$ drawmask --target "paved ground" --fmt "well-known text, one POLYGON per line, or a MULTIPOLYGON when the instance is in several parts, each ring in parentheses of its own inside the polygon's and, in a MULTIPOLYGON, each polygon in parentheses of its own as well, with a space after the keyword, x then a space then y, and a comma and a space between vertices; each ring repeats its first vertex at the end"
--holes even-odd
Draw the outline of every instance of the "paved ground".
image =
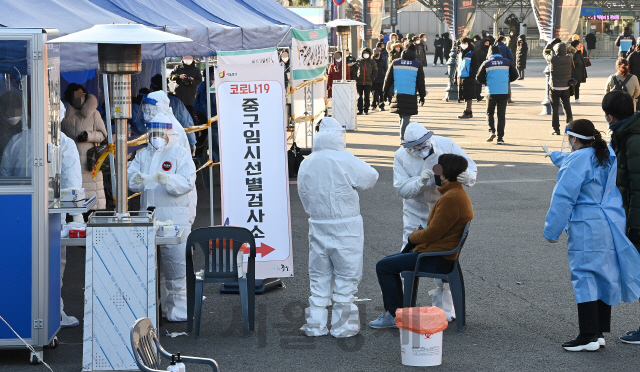
MULTIPOLYGON (((474 119, 462 121, 455 118, 463 109, 462 104, 442 101, 446 80, 443 67, 426 67, 428 98, 415 119, 440 135, 451 137, 469 153, 479 165, 478 184, 468 190, 476 213, 470 236, 461 257, 467 288, 467 329, 456 333, 454 322, 445 332, 442 370, 469 371, 560 370, 632 370, 636 364, 640 346, 624 345, 616 339, 619 335, 637 326, 640 315, 637 302, 614 307, 612 333, 606 336, 607 348, 596 353, 567 353, 559 345, 578 333, 576 308, 569 279, 565 237, 556 245, 549 244, 542 238, 542 230, 557 170, 545 157, 539 146, 546 143, 550 149, 560 149, 561 138, 550 136, 550 116, 539 116, 544 86, 542 74, 543 61, 530 62, 525 79, 512 84, 515 103, 507 108, 506 146, 485 143, 487 129, 483 112, 485 104, 474 104, 474 119)), ((329 371, 412 370, 400 364, 398 330, 372 330, 366 323, 382 313, 381 295, 374 272, 376 260, 399 250, 401 237, 401 201, 392 188, 393 153, 398 147, 397 116, 386 112, 376 112, 360 119, 357 131, 348 134, 348 148, 376 167, 381 176, 375 188, 360 195, 366 235, 364 277, 359 290, 362 331, 358 337, 338 340, 331 337, 307 338, 299 333, 308 294, 307 259, 308 250, 307 223, 295 186, 291 185, 291 198, 295 277, 285 280, 286 288, 257 297, 257 326, 250 338, 242 339, 238 296, 218 295, 216 286, 206 287, 205 314, 201 337, 162 337, 162 344, 170 351, 215 358, 224 371, 329 371)), ((590 78, 582 89, 581 105, 574 105, 574 118, 588 118, 604 131, 606 126, 600 106, 606 77, 613 70, 614 60, 596 60, 589 70, 590 78)), ((45 351, 45 358, 55 371, 80 371, 82 330, 78 327, 61 331, 58 336, 63 343, 58 349, 45 351)), ((73 248, 68 251, 69 261, 63 294, 69 314, 82 315, 83 260, 84 250, 73 248)), ((0 351, 1 371, 43 371, 44 367, 27 365, 28 352, 0 351)), ((201 191, 197 227, 207 225, 209 212, 206 192, 201 191)), ((423 281, 419 304, 431 304, 426 294, 432 283, 423 281)), ((185 324, 165 324, 160 331, 185 331, 185 324)), ((202 370, 189 366, 189 371, 202 370)))

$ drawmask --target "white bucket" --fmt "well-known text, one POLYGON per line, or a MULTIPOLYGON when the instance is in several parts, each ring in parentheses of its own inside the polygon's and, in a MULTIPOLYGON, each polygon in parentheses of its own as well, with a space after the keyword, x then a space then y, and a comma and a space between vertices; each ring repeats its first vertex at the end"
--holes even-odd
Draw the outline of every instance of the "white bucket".
POLYGON ((434 366, 441 365, 442 361, 442 349, 443 331, 430 335, 418 334, 406 329, 400 329, 401 350, 402 364, 409 366, 434 366))

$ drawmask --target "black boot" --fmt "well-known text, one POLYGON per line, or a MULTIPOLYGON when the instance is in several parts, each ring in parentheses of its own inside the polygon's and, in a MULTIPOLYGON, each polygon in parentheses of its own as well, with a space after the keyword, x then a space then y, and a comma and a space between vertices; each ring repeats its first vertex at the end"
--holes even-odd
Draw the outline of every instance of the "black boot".
POLYGON ((473 117, 472 112, 473 111, 464 110, 463 114, 458 116, 459 119, 466 119, 471 118, 473 117))

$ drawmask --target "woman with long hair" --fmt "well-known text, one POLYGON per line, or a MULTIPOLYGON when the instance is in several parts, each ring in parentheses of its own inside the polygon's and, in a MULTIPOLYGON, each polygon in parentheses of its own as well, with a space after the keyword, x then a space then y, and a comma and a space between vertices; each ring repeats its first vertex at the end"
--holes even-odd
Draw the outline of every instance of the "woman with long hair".
POLYGON ((578 310, 579 335, 574 340, 561 344, 566 351, 595 351, 605 345, 604 332, 610 332, 611 306, 622 302, 634 302, 640 295, 640 254, 625 235, 626 221, 621 195, 616 185, 617 161, 615 156, 591 121, 582 118, 569 124, 565 130, 572 153, 556 151, 548 154, 556 166, 560 168, 545 222, 544 237, 551 243, 557 243, 562 232, 566 229, 568 237, 568 258, 571 274, 571 279, 578 310))
POLYGON ((616 73, 611 75, 608 80, 605 89, 605 94, 613 90, 619 89, 628 92, 634 99, 634 110, 636 105, 637 99, 640 95, 640 82, 638 81, 638 77, 630 73, 629 66, 627 59, 620 57, 616 62, 616 73))

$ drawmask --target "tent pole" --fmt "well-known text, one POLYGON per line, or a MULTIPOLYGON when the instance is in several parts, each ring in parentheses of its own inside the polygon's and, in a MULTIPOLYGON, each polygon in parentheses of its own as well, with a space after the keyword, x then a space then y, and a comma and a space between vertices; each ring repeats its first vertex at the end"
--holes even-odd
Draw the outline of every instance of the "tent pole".
MULTIPOLYGON (((112 133, 113 129, 111 123, 111 117, 109 95, 108 74, 102 74, 103 78, 103 88, 105 104, 105 112, 108 131, 107 129, 108 143, 113 145, 112 133)), ((113 153, 109 152, 109 158, 111 182, 112 196, 112 200, 116 195, 116 175, 115 173, 116 169, 114 163, 114 157, 113 153)))
POLYGON ((161 68, 162 80, 162 88, 165 93, 166 95, 168 91, 167 83, 166 66, 166 58, 162 58, 161 68))
MULTIPOLYGON (((211 123, 211 116, 210 85, 209 59, 208 55, 205 59, 205 86, 207 109, 207 120, 210 125, 211 123)), ((214 215, 214 197, 213 174, 213 168, 209 167, 210 204, 210 222, 211 226, 215 226, 214 215)), ((211 125, 208 129, 208 142, 209 146, 208 157, 210 161, 213 161, 212 144, 213 140, 211 125)))

